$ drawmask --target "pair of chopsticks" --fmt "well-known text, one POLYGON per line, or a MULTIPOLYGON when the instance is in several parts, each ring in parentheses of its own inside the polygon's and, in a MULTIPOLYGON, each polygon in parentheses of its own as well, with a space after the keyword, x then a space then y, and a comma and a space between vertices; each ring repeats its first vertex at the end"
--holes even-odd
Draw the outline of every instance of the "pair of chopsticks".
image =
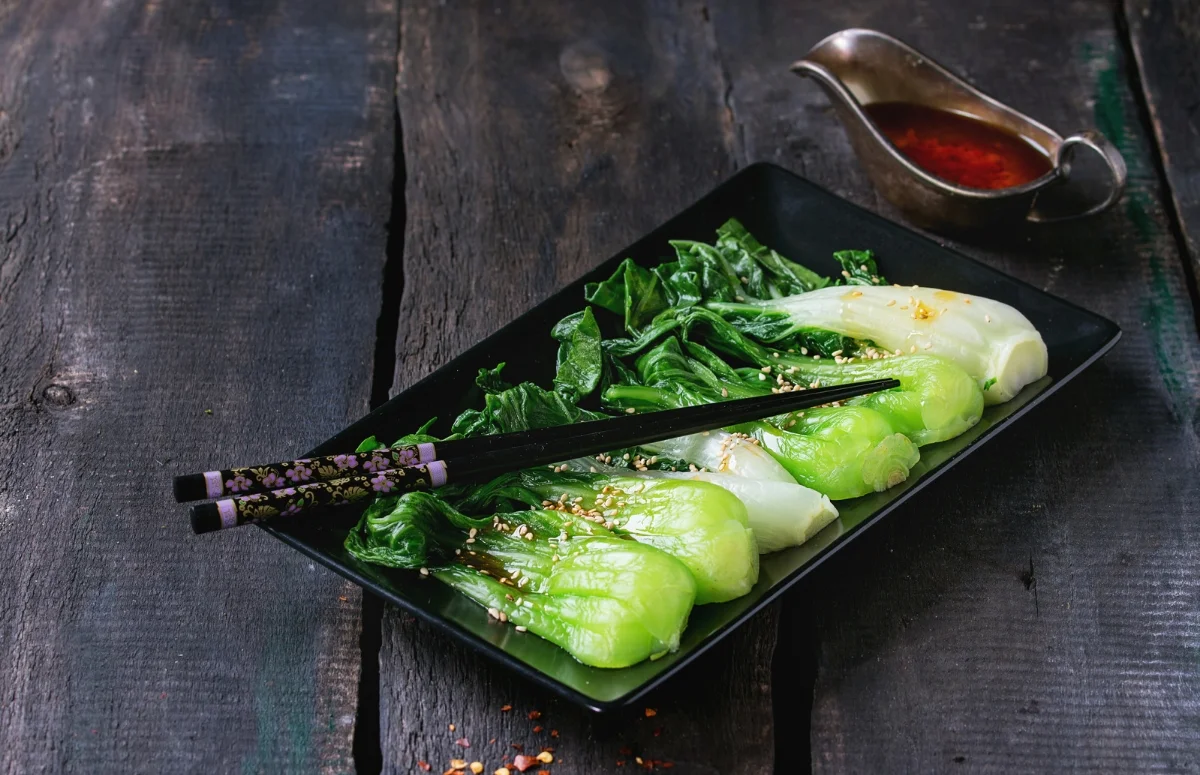
POLYGON ((321 507, 352 503, 379 494, 393 494, 442 486, 452 479, 458 484, 488 478, 506 472, 629 447, 787 413, 900 386, 896 379, 882 379, 593 421, 513 433, 395 447, 179 476, 174 479, 174 494, 178 502, 221 498, 214 503, 197 504, 190 509, 193 532, 203 533, 271 519, 292 516, 321 507))

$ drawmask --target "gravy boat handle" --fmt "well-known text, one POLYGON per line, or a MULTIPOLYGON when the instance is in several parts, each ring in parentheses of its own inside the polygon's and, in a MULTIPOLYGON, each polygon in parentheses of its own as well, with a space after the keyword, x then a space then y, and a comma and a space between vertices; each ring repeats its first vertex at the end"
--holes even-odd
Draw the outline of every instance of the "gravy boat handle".
POLYGON ((1078 147, 1086 147, 1101 156, 1112 178, 1106 198, 1097 204, 1080 212, 1049 216, 1037 212, 1036 207, 1027 215, 1027 220, 1038 223, 1050 223, 1071 220, 1100 213, 1114 205, 1121 197, 1127 181, 1127 167, 1121 155, 1114 145, 1103 135, 1093 130, 1086 130, 1065 138, 1059 147, 1056 156, 1055 167, 1062 171, 1062 179, 1066 180, 1070 173, 1070 162, 1078 147))

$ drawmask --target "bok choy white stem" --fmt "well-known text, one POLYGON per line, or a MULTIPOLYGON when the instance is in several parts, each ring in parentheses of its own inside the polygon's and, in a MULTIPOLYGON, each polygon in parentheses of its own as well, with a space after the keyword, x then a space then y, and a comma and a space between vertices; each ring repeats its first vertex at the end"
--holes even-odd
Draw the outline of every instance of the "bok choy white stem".
POLYGON ((742 302, 713 301, 705 304, 744 331, 751 332, 765 341, 777 341, 799 330, 822 328, 874 343, 891 351, 935 354, 952 360, 974 377, 983 389, 986 404, 998 404, 1013 398, 1023 387, 1047 375, 1048 351, 1040 334, 1025 316, 1009 305, 986 298, 926 287, 866 286, 830 287, 781 298, 742 302), (762 335, 769 328, 769 338, 762 335))

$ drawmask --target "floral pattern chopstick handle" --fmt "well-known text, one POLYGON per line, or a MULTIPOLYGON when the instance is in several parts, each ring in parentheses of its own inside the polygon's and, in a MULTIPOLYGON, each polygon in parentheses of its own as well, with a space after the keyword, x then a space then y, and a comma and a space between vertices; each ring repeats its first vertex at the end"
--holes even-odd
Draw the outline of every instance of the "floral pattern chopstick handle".
POLYGON ((445 483, 447 476, 446 465, 440 460, 416 466, 381 470, 372 476, 360 475, 350 476, 293 487, 285 487, 261 493, 253 493, 211 503, 197 505, 192 508, 192 524, 194 532, 203 533, 281 517, 289 517, 319 506, 337 506, 356 502, 378 494, 402 493, 415 490, 439 487, 445 483))
POLYGON ((436 450, 433 442, 413 445, 313 458, 306 458, 258 466, 250 466, 176 477, 175 494, 178 501, 209 499, 255 493, 265 493, 277 489, 303 486, 311 482, 328 481, 357 476, 377 476, 380 472, 432 463, 436 460, 436 450))

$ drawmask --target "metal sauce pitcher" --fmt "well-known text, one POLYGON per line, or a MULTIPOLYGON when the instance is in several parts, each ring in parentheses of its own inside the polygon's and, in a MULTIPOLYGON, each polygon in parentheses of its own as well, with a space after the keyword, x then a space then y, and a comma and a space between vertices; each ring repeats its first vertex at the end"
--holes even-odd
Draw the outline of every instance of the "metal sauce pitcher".
POLYGON ((1082 217, 1107 210, 1121 197, 1126 181, 1126 165, 1116 148, 1099 133, 1090 129, 1064 138, 1043 125, 979 91, 911 47, 890 36, 873 30, 849 29, 834 34, 817 44, 790 68, 800 76, 814 78, 831 99, 856 152, 876 188, 912 221, 927 228, 969 229, 1028 221, 1045 222, 1082 217), (970 116, 1025 137, 1041 148, 1054 166, 1040 178, 1019 186, 1000 189, 965 188, 929 174, 905 157, 885 136, 861 107, 876 102, 908 102, 970 116), (1053 216, 1039 214, 1035 207, 1039 193, 1068 179, 1073 152, 1082 145, 1101 155, 1112 177, 1105 200, 1080 212, 1053 216))

